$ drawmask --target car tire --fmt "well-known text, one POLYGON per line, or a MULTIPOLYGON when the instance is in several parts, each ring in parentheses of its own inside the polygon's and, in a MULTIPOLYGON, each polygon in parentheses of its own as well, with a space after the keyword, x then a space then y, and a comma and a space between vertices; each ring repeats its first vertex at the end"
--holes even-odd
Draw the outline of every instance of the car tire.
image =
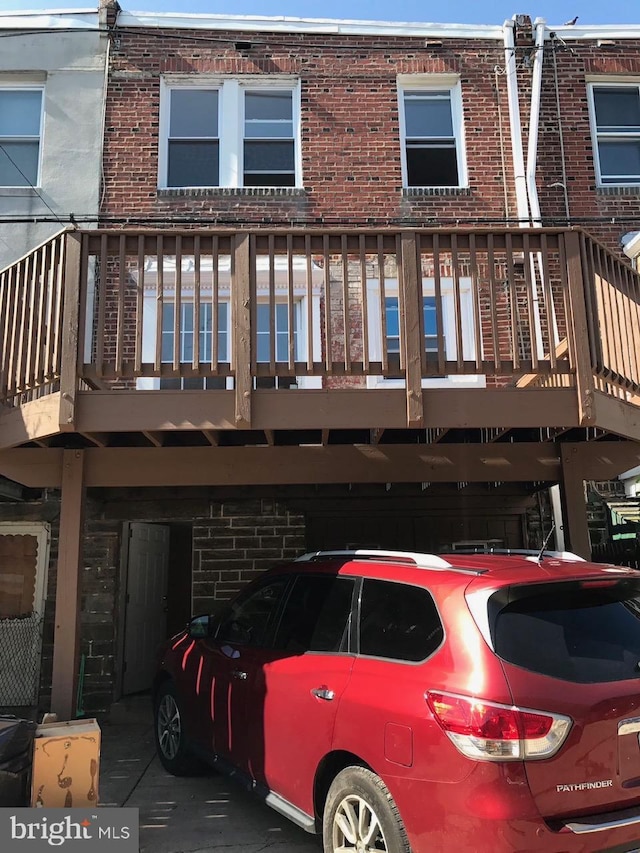
POLYGON ((334 853, 338 850, 344 851, 348 850, 387 853, 411 853, 403 822, 397 807, 388 789, 380 777, 367 768, 359 766, 350 766, 341 771, 334 779, 328 791, 323 816, 323 853, 334 853))
POLYGON ((184 725, 184 716, 181 709, 181 705, 174 684, 170 681, 165 681, 159 686, 154 703, 154 734, 157 753, 162 766, 171 774, 177 776, 197 775, 202 769, 202 764, 193 754, 188 747, 184 725))

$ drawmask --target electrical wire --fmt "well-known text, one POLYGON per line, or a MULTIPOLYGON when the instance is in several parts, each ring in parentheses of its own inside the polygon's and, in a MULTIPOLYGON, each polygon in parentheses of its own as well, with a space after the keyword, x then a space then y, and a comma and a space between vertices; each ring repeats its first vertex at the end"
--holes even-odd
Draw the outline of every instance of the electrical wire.
MULTIPOLYGON (((474 217, 461 215, 454 217, 444 217, 436 213, 396 217, 351 217, 347 220, 337 217, 324 216, 308 217, 285 216, 280 219, 275 217, 267 221, 264 216, 254 220, 247 216, 229 216, 224 213, 204 215, 200 208, 185 214, 149 215, 82 214, 72 213, 50 216, 43 215, 0 215, 0 224, 16 224, 54 222, 73 225, 102 223, 124 226, 148 226, 156 229, 175 224, 260 228, 265 229, 287 227, 321 228, 326 227, 361 228, 413 228, 417 227, 432 228, 445 225, 456 228, 474 226, 516 227, 530 221, 501 217, 474 217)), ((632 215, 614 216, 575 217, 568 220, 564 217, 542 217, 542 227, 565 227, 586 225, 607 224, 623 227, 627 224, 636 225, 640 220, 640 213, 632 215)))
POLYGON ((43 203, 60 224, 64 224, 62 220, 45 199, 37 188, 33 185, 29 179, 10 155, 4 146, 0 142, 0 149, 17 171, 24 179, 27 183, 27 186, 33 190, 36 195, 43 203))

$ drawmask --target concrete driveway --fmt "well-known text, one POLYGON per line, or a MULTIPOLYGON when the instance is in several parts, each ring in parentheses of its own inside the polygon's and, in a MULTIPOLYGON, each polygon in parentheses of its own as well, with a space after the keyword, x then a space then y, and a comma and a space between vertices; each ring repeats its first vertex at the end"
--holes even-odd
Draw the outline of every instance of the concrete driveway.
POLYGON ((307 834, 230 780, 211 771, 209 775, 192 778, 176 778, 165 772, 155 754, 151 719, 147 722, 111 722, 102 724, 99 801, 102 806, 124 806, 140 808, 140 850, 156 853, 204 853, 222 850, 226 853, 321 853, 322 845, 318 837, 307 834))

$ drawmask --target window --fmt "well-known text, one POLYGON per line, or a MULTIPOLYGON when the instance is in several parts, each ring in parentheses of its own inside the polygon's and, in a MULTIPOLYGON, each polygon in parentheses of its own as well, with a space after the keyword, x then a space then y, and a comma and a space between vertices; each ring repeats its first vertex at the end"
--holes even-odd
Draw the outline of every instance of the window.
MULTIPOLYGON (((181 363, 192 362, 194 353, 194 302, 182 302, 180 306, 179 353, 181 363)), ((199 327, 199 359, 201 363, 211 362, 213 342, 213 307, 211 303, 202 301, 200 305, 199 327)), ((175 334, 175 302, 164 302, 162 308, 162 331, 161 356, 164 363, 173 363, 175 334)), ((224 389, 226 385, 224 377, 208 377, 204 379, 196 378, 161 378, 160 389, 175 389, 196 390, 204 388, 209 389, 224 389)), ((229 304, 221 301, 218 305, 217 356, 219 362, 227 362, 229 358, 229 304)))
POLYGON ((247 80, 223 79, 207 84, 191 85, 192 81, 167 81, 163 88, 162 111, 164 131, 161 138, 159 186, 169 188, 208 187, 293 187, 299 185, 299 97, 297 84, 290 80, 282 80, 247 78, 247 80))
POLYGON ((216 640, 220 643, 231 643, 243 645, 260 646, 268 644, 268 638, 284 593, 290 581, 288 576, 273 579, 257 587, 253 586, 235 600, 221 622, 216 634, 216 640))
MULTIPOLYGON (((398 280, 389 278, 384 280, 384 293, 380 294, 380 282, 376 279, 367 279, 367 292, 369 356, 371 362, 381 362, 383 353, 383 334, 382 311, 384 310, 384 332, 389 368, 399 370, 401 345, 401 337, 398 280)), ((441 330, 443 351, 446 361, 457 361, 457 336, 456 301, 453 278, 442 275, 440 279, 441 303, 441 330)), ((476 322, 474 312, 471 278, 459 277, 460 328, 463 360, 470 361, 476 360, 476 322)), ((423 291, 423 324, 425 353, 438 353, 438 311, 434 278, 424 278, 422 283, 423 291)), ((422 379, 422 387, 441 387, 445 384, 457 387, 484 387, 487 381, 482 374, 460 374, 448 376, 429 376, 422 379)), ((367 377, 367 387, 372 388, 404 387, 404 379, 373 375, 367 377)))
MULTIPOLYGON (((400 354, 399 296, 391 296, 385 298, 387 349, 389 355, 400 354)), ((426 352, 438 352, 436 300, 435 296, 423 296, 423 312, 424 346, 426 352)), ((446 333, 443 342, 446 351, 446 333)))
POLYGON ((423 660, 436 650, 444 638, 444 630, 434 602, 429 592, 421 588, 398 583, 365 579, 362 592, 359 634, 359 650, 362 655, 417 662, 423 660))
MULTIPOLYGON (((289 308, 286 303, 280 302, 273 305, 274 318, 274 356, 276 362, 287 362, 289 358, 289 308)), ((270 304, 266 303, 259 303, 257 307, 257 362, 270 362, 271 346, 270 304)), ((298 301, 294 306, 293 316, 294 324, 293 334, 294 338, 294 357, 298 358, 298 338, 300 306, 298 301)))
POLYGON ((589 589, 588 584, 572 583, 522 587, 515 592, 511 589, 494 594, 489 603, 490 613, 496 613, 493 633, 496 653, 505 660, 530 671, 577 683, 599 683, 633 679, 637 681, 640 656, 640 588, 635 581, 624 581, 606 587, 589 589))
POLYGON ((170 93, 170 107, 168 149, 168 166, 167 185, 172 187, 219 186, 219 147, 218 128, 219 124, 218 107, 219 98, 217 90, 192 89, 172 89, 170 93))
POLYGON ((450 78, 422 76, 400 78, 400 107, 403 147, 403 184, 408 187, 457 187, 466 185, 465 168, 462 141, 462 112, 459 82, 452 83, 450 78))
POLYGON ((295 145, 293 115, 293 91, 263 91, 245 91, 244 96, 245 109, 243 154, 244 172, 243 185, 247 187, 252 186, 294 186, 296 181, 295 166, 295 145))
POLYGON ((318 576, 306 576, 297 577, 282 614, 274 641, 275 648, 299 654, 309 651, 322 652, 340 652, 346 649, 348 628, 354 585, 353 579, 341 578, 332 575, 318 576))
POLYGON ((16 87, 14 88, 0 88, 0 186, 12 187, 38 186, 39 177, 40 141, 42 117, 42 88, 16 87))
POLYGON ((601 185, 624 184, 640 184, 640 84, 600 85, 593 84, 590 88, 592 113, 592 124, 597 155, 595 159, 598 181, 601 185))

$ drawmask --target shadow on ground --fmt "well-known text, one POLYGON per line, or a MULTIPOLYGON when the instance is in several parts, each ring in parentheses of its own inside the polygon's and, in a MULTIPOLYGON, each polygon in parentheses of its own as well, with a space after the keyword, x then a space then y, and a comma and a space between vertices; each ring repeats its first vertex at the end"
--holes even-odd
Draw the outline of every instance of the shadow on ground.
POLYGON ((319 839, 304 832, 228 779, 215 773, 191 778, 177 778, 170 775, 162 768, 155 754, 152 723, 144 711, 140 714, 124 716, 124 722, 105 722, 102 727, 99 800, 101 806, 125 806, 138 808, 140 817, 140 850, 156 853, 203 853, 222 850, 227 853, 319 853, 322 845, 319 839))

